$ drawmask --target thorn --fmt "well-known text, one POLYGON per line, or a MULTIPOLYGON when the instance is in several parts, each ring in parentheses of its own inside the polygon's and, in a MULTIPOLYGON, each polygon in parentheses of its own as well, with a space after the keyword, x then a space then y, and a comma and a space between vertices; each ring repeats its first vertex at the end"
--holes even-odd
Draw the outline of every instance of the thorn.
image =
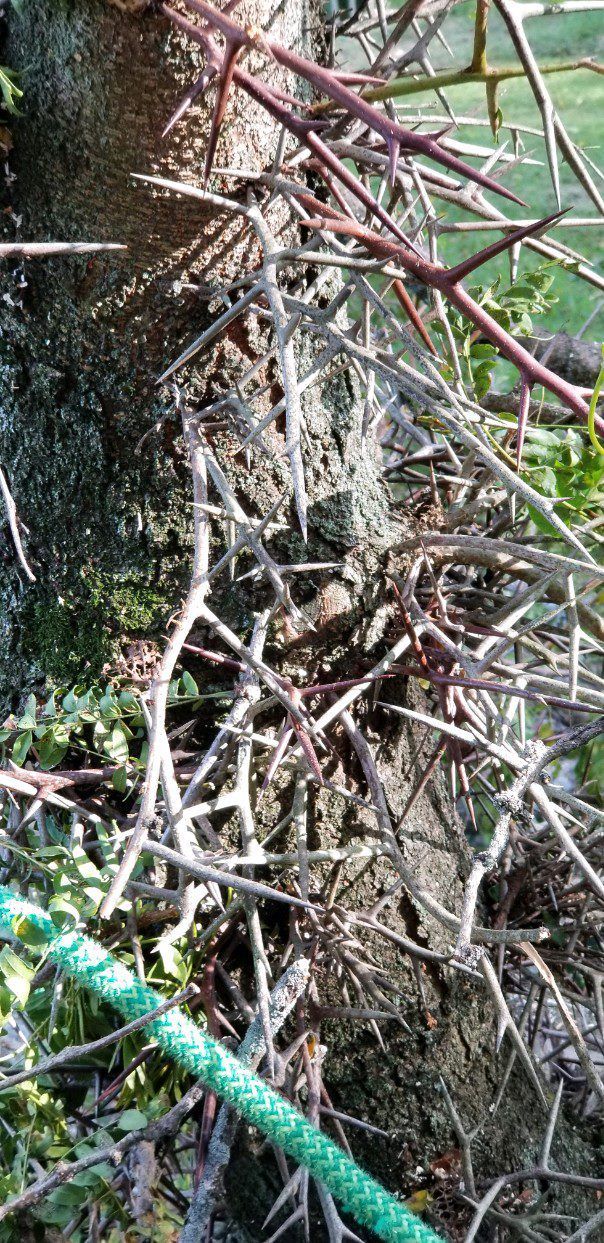
POLYGON ((349 72, 351 73, 335 71, 333 72, 338 81, 347 86, 351 85, 382 86, 384 82, 382 78, 359 73, 349 72))
POLYGON ((204 186, 207 186, 222 124, 224 117, 234 73, 240 49, 227 43, 217 88, 215 104, 211 122, 204 168, 204 186))
POLYGON ((388 213, 377 201, 371 193, 362 183, 326 145, 317 134, 309 132, 305 140, 310 149, 315 153, 319 163, 319 171, 323 176, 323 165, 327 166, 333 173, 366 208, 401 241, 416 253, 416 249, 405 234, 388 213))
POLYGON ((389 160, 389 173, 391 185, 394 186, 396 177, 398 160, 400 152, 400 143, 398 139, 390 136, 387 141, 389 160))
POLYGON ((477 823, 474 808, 473 801, 469 793, 464 796, 464 801, 470 817, 474 831, 477 832, 477 823))
POLYGON ((441 138, 449 134, 450 132, 456 128, 452 120, 436 131, 430 131, 427 135, 430 139, 436 142, 439 142, 441 138))
POLYGON ((466 177, 470 182, 478 184, 500 195, 521 206, 526 207, 526 203, 511 191, 486 174, 471 168, 463 161, 441 147, 438 143, 423 135, 413 135, 416 140, 422 139, 423 145, 418 140, 414 145, 415 149, 426 156, 433 159, 445 167, 466 177))
POLYGON ((558 209, 561 207, 561 199, 556 142, 554 122, 555 114, 552 104, 548 97, 544 102, 541 112, 543 124, 545 147, 558 209))
POLYGON ((524 441, 527 427, 530 404, 531 387, 523 373, 521 379, 521 391, 519 405, 517 432, 516 454, 518 471, 520 471, 524 441))
POLYGON ((520 243, 514 243, 510 249, 509 256, 510 278, 510 283, 512 284, 516 283, 517 278, 521 247, 520 243))
POLYGON ((452 283, 456 284, 485 262, 504 251, 509 249, 528 237, 538 235, 564 216, 569 209, 564 209, 529 225, 523 226, 506 235, 448 271, 448 276, 452 283))
POLYGON ((204 71, 186 94, 181 99, 177 106, 171 115, 162 133, 162 138, 165 138, 171 130, 182 118, 194 102, 197 97, 205 90, 210 80, 210 74, 207 68, 204 71))
POLYGON ((495 1049, 498 1053, 500 1048, 508 1026, 505 1015, 498 1014, 497 1019, 497 1024, 495 1044, 495 1049))
POLYGON ((430 352, 433 356, 438 357, 438 353, 410 296, 403 282, 397 279, 393 281, 392 289, 406 315, 430 352))

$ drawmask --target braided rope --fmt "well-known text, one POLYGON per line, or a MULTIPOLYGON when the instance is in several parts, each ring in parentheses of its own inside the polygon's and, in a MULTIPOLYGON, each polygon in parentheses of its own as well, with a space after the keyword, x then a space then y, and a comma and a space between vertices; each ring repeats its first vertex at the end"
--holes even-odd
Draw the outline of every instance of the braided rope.
MULTIPOLYGON (((354 1162, 295 1109, 176 1007, 149 1023, 148 1030, 168 1056, 188 1069, 320 1180, 351 1215, 390 1243, 441 1243, 438 1236, 354 1162)), ((129 1020, 154 1011, 163 999, 152 989, 142 984, 126 967, 91 939, 75 931, 61 932, 43 910, 0 885, 0 931, 26 939, 28 926, 42 932, 48 943, 47 955, 73 978, 111 1004, 129 1020)))

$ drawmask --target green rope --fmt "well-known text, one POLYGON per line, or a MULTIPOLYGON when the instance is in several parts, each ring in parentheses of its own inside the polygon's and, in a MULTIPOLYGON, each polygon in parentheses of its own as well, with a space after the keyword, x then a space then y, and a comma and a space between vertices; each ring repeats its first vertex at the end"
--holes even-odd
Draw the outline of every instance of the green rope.
MULTIPOLYGON (((175 1008, 150 1022, 147 1029, 168 1056, 189 1070, 319 1179, 350 1214, 382 1239, 396 1243, 440 1243, 439 1237, 298 1112, 181 1011, 175 1008)), ((45 937, 48 957, 88 989, 104 998, 129 1021, 156 1009, 162 1000, 159 994, 142 984, 126 967, 91 939, 75 931, 61 932, 43 910, 0 885, 0 931, 28 941, 34 929, 45 937)))

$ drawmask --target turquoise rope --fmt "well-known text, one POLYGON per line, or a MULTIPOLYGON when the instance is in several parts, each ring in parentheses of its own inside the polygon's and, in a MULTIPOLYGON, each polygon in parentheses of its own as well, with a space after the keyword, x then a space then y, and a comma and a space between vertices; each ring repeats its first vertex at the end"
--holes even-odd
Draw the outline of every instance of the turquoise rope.
MULTIPOLYGON (((150 1022, 147 1029, 168 1056, 189 1070, 322 1182, 348 1213, 388 1243, 443 1243, 437 1235, 297 1111, 177 1008, 150 1022)), ((31 925, 47 939, 47 956, 88 989, 105 999, 129 1021, 153 1011, 164 999, 152 989, 142 984, 122 963, 89 938, 75 931, 61 932, 43 910, 0 885, 0 931, 27 940, 31 925)))

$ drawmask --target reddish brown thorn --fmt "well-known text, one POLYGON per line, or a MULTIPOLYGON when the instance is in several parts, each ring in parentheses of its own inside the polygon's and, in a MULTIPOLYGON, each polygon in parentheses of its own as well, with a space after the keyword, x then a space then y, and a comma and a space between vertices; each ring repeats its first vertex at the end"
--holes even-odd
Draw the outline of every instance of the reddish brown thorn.
POLYGON ((419 782, 410 795, 397 822, 397 829, 401 826, 419 797, 425 788, 432 774, 445 753, 446 747, 446 743, 441 741, 437 745, 430 758, 419 782))
POLYGON ((291 721, 299 743, 306 759, 319 784, 324 784, 322 773, 318 759, 310 738, 304 728, 291 716, 291 721))
POLYGON ((181 99, 169 119, 162 133, 162 138, 165 138, 172 128, 178 123, 201 93, 205 90, 210 81, 214 71, 205 68, 204 71, 192 86, 181 99))
MULTIPOLYGON (((226 10, 221 11, 208 4, 203 3, 198 0, 185 0, 188 7, 204 18, 210 28, 217 29, 227 41, 234 45, 238 43, 240 47, 253 43, 253 39, 247 31, 240 27, 227 16, 226 10)), ((161 4, 162 11, 167 12, 169 16, 179 17, 173 10, 169 10, 167 5, 161 4)), ((202 32, 197 30, 198 35, 202 32)))
MULTIPOLYGON (((335 221, 344 219, 341 213, 328 205, 323 203, 307 191, 302 186, 300 189, 295 191, 295 196, 305 209, 310 212, 316 212, 323 213, 335 221)), ((303 221, 301 223, 305 226, 311 222, 303 221)))
MULTIPOLYGON (((266 46, 278 63, 309 82, 319 94, 325 95, 348 111, 350 115, 357 117, 388 142, 397 142, 402 149, 420 153, 465 178, 522 205, 522 200, 493 179, 468 165, 456 156, 440 147, 430 136, 408 130, 374 107, 347 87, 332 70, 326 69, 273 41, 267 41, 266 46)), ((187 5, 202 17, 210 29, 218 30, 232 47, 257 46, 256 32, 252 38, 249 32, 230 20, 225 14, 203 0, 186 0, 187 5)), ((161 10, 184 29, 183 19, 164 3, 161 10)), ((203 32, 188 23, 197 42, 203 42, 203 32)))
POLYGON ((433 356, 437 357, 438 353, 410 296, 401 280, 393 280, 392 289, 399 303, 407 316, 426 346, 433 356))
POLYGON ((359 201, 369 211, 401 241, 407 246, 415 250, 414 246, 385 209, 381 206, 370 192, 321 139, 317 134, 309 132, 305 140, 318 159, 320 175, 323 175, 323 167, 326 166, 359 201))
POLYGON ((227 43, 225 50, 223 63, 217 88, 217 92, 208 141, 204 170, 204 185, 207 185, 220 132, 225 113, 236 64, 240 49, 227 43))
POLYGON ((428 137, 437 142, 443 137, 450 133, 455 127, 454 122, 450 122, 444 125, 438 130, 429 132, 428 137))
POLYGON ((550 706, 563 708, 577 712, 594 713, 597 709, 585 703, 526 689, 519 686, 488 679, 478 679, 440 674, 431 669, 425 669, 397 663, 390 668, 404 676, 425 678, 436 684, 458 686, 467 689, 485 690, 527 700, 550 706))
POLYGON ((569 209, 565 209, 526 226, 522 226, 493 243, 448 271, 447 275, 452 284, 456 284, 487 261, 504 251, 509 249, 526 238, 540 233, 563 217, 569 209))
MULTIPOLYGON (((451 279, 451 274, 444 268, 432 263, 356 222, 345 219, 337 213, 328 211, 309 196, 297 192, 296 197, 312 210, 320 209, 320 215, 302 222, 304 227, 321 231, 332 231, 354 237, 372 254, 381 259, 385 258, 398 260, 402 267, 428 286, 439 290, 520 372, 525 374, 532 385, 542 385, 556 396, 586 423, 589 416, 589 407, 580 395, 578 388, 553 372, 538 360, 479 304, 461 284, 451 279)), ((596 429, 604 434, 604 419, 596 415, 596 429)))
POLYGON ((338 81, 345 85, 353 85, 357 84, 370 86, 372 85, 383 86, 383 78, 375 77, 361 73, 347 72, 342 72, 331 70, 338 81))
POLYGON ((477 830, 477 825, 473 802, 472 797, 468 794, 464 795, 464 799, 472 824, 473 828, 476 833, 477 830))
POLYGON ((247 672, 247 665, 223 654, 218 652, 214 652, 189 643, 184 643, 182 648, 213 663, 221 665, 241 673, 247 672))
MULTIPOLYGON (((306 102, 302 101, 282 90, 275 85, 271 85, 270 91, 274 98, 287 105, 301 111, 310 111, 312 106, 306 102)), ((307 122, 308 124, 317 129, 325 127, 328 123, 318 119, 307 122)))
POLYGON ((350 679, 323 684, 317 684, 313 686, 303 688, 298 692, 302 698, 311 697, 321 694, 336 692, 360 685, 368 685, 372 683, 391 678, 393 675, 389 673, 382 673, 378 677, 372 676, 350 679))

